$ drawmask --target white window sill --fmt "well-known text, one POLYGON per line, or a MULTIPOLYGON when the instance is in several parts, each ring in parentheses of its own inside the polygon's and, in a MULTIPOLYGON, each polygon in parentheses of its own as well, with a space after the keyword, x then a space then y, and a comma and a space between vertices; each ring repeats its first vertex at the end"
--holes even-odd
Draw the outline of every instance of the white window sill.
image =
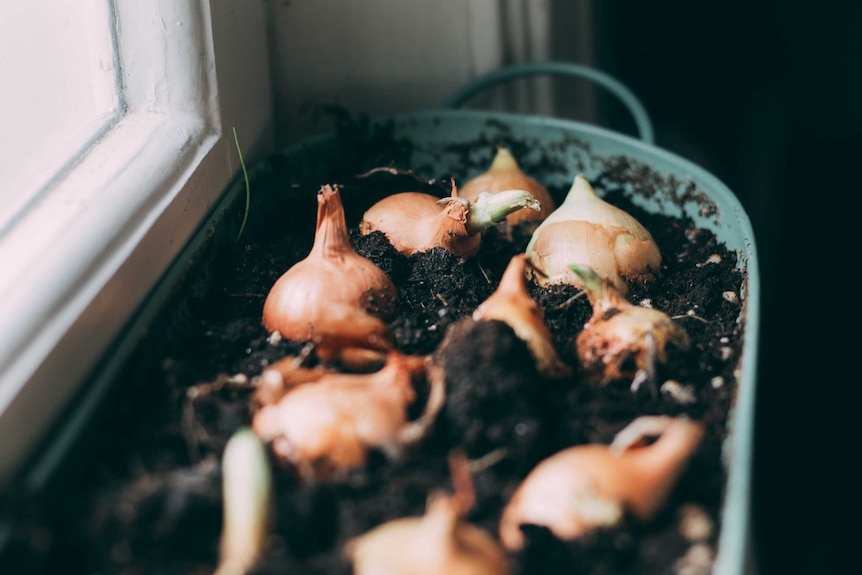
MULTIPOLYGON (((0 324, 7 335, 0 342, 0 410, 12 415, 0 419, 0 437, 16 437, 17 451, 25 451, 32 443, 27 435, 38 428, 31 419, 60 410, 95 360, 79 350, 83 345, 90 350, 104 350, 198 222, 191 218, 178 217, 186 210, 203 214, 222 188, 180 194, 181 183, 191 175, 182 173, 212 157, 217 135, 193 117, 184 122, 169 121, 157 115, 127 116, 63 183, 40 205, 26 213, 0 244, 6 289, 0 296, 0 324), (159 192, 143 197, 135 193, 144 181, 159 192), (123 265, 131 272, 117 275, 123 265), (30 393, 21 393, 26 384, 30 393)), ((6 455, 15 459, 24 452, 6 455)))
POLYGON ((166 5, 144 3, 118 4, 116 9, 131 12, 150 25, 133 29, 120 38, 130 56, 125 62, 126 72, 136 70, 141 73, 126 79, 128 110, 78 162, 22 213, 0 239, 0 426, 0 488, 13 479, 84 383, 87 377, 240 169, 231 127, 236 126, 247 162, 270 150, 272 139, 272 114, 262 2, 200 0, 166 5), (196 68, 171 68, 178 53, 196 68), (169 75, 180 79, 172 85, 152 70, 169 75), (173 24, 176 31, 166 35, 158 28, 173 24), (160 43, 153 43, 152 30, 162 34, 160 43), (161 18, 154 19, 147 11, 156 11, 161 18))

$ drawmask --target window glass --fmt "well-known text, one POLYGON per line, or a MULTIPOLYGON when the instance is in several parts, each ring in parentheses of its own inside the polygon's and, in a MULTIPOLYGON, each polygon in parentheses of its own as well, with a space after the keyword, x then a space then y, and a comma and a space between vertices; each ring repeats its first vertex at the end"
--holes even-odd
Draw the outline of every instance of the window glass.
POLYGON ((117 115, 121 100, 117 87, 116 44, 113 39, 111 10, 108 1, 60 2, 53 0, 29 0, 4 3, 0 22, 0 76, 4 85, 0 108, 0 176, 5 184, 0 187, 0 237, 19 212, 51 183, 52 179, 73 162, 117 115))
POLYGON ((48 432, 65 422, 57 445, 69 445, 80 430, 81 412, 97 403, 101 387, 92 384, 94 371, 102 359, 118 359, 111 347, 240 169, 231 130, 236 127, 248 163, 272 147, 272 107, 265 25, 265 0, 127 0, 7 0, 0 2, 0 179, 0 425, 0 437, 14 437, 15 441, 0 441, 0 491, 27 466, 32 466, 27 489, 37 489, 57 461, 48 432))

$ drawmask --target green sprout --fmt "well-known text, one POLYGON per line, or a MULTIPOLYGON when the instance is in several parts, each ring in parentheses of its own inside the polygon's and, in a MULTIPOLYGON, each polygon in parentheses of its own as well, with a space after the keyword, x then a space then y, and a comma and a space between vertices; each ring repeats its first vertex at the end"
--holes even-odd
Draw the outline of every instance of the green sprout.
POLYGON ((246 225, 250 209, 250 202, 251 198, 250 193, 250 185, 247 171, 238 139, 236 128, 233 126, 233 131, 234 139, 239 158, 240 163, 242 170, 245 184, 246 198, 244 214, 240 229, 237 236, 237 240, 239 240, 243 232, 246 225))
POLYGON ((244 575, 252 568, 266 548, 271 526, 273 494, 273 481, 265 447, 250 427, 241 427, 233 433, 226 446, 222 458, 223 522, 219 551, 220 555, 215 575, 244 575))

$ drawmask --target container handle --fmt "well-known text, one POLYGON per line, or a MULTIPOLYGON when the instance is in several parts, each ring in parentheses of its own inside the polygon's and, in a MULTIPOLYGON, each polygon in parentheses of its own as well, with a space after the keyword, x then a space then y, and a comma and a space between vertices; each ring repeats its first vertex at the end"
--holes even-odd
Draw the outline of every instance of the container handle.
POLYGON ((579 64, 563 62, 530 62, 506 67, 486 74, 472 81, 452 96, 444 106, 451 109, 458 108, 469 99, 480 92, 495 85, 517 78, 540 75, 550 75, 569 76, 589 80, 603 87, 616 96, 622 102, 634 119, 641 140, 650 145, 654 144, 654 132, 652 124, 644 106, 631 90, 613 77, 601 71, 579 64))

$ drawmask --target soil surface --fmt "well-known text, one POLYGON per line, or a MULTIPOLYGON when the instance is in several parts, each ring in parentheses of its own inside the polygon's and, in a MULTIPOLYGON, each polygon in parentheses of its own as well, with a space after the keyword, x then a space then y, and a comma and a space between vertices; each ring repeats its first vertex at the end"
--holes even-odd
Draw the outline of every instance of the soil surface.
MULTIPOLYGON (((324 183, 340 185, 354 248, 388 273, 398 288, 401 307, 390 323, 400 351, 431 356, 445 366, 448 397, 426 441, 394 459, 375 452, 364 469, 313 482, 301 481, 291 469, 274 461, 275 511, 270 544, 254 573, 348 574, 352 568, 341 550, 347 540, 393 518, 422 515, 430 492, 451 486, 446 456, 458 447, 473 461, 476 501, 467 519, 495 535, 502 507, 531 468, 543 458, 569 445, 607 443, 636 416, 651 414, 685 415, 703 422, 707 432, 660 517, 646 525, 627 515, 620 524, 566 544, 541 527, 529 527, 526 551, 511 555, 513 573, 582 573, 586 574, 709 573, 716 552, 726 477, 720 454, 737 382, 734 372, 743 346, 739 323, 744 274, 736 268, 736 255, 687 218, 647 212, 635 199, 668 187, 679 189, 678 202, 698 201, 698 191, 661 178, 630 158, 610 158, 592 185, 607 200, 633 214, 652 234, 664 256, 661 274, 651 285, 632 285, 629 299, 665 311, 687 330, 693 344, 687 352, 676 350, 653 380, 632 390, 631 381, 591 382, 577 375, 553 381, 538 374, 526 346, 505 323, 468 320, 473 310, 493 292, 511 256, 525 250, 529 229, 487 231, 478 256, 465 260, 439 249, 404 258, 379 233, 361 237, 357 225, 363 210, 387 193, 412 190, 448 196, 451 179, 487 166, 496 143, 506 144, 516 157, 525 157, 529 144, 501 130, 492 138, 447 150, 461 159, 443 174, 405 163, 411 144, 368 133, 366 126, 345 121, 340 130, 340 155, 324 159, 326 178, 303 179, 290 159, 278 154, 257 167, 251 180, 252 201, 248 225, 237 240, 243 198, 188 265, 181 280, 126 362, 92 423, 85 448, 76 451, 64 483, 53 496, 14 502, 19 521, 2 559, 15 573, 89 573, 182 574, 212 573, 217 561, 222 516, 220 456, 231 433, 250 422, 255 379, 269 362, 303 351, 303 342, 271 341, 261 323, 262 305, 270 287, 282 273, 308 253, 313 235, 317 189, 324 183), (397 167, 400 172, 356 176, 380 166, 397 167)), ((573 287, 531 288, 563 360, 575 367, 574 340, 591 313, 588 300, 573 287)), ((542 157, 521 166, 540 180, 552 160, 542 157)), ((420 386, 414 412, 421 408, 428 391, 420 386)), ((550 188, 560 202, 568 187, 550 188)))

